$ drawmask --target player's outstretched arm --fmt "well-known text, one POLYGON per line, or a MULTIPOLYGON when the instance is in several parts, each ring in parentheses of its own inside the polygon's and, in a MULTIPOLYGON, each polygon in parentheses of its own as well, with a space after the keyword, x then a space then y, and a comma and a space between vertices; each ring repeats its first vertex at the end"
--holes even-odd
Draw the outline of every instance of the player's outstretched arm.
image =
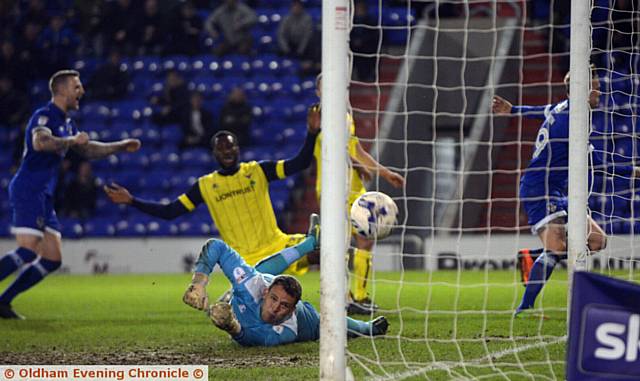
POLYGON ((38 128, 33 132, 32 143, 34 150, 45 152, 60 152, 65 151, 70 148, 78 149, 80 147, 88 145, 89 141, 88 133, 82 132, 70 137, 63 138, 54 136, 47 128, 38 128))
POLYGON ((511 114, 512 105, 510 102, 503 98, 499 96, 495 95, 492 100, 492 111, 494 114, 501 115, 507 115, 511 114))
POLYGON ((103 158, 118 152, 135 152, 140 148, 141 144, 140 140, 136 139, 124 139, 119 141, 106 143, 98 141, 89 141, 87 144, 83 145, 74 146, 73 149, 86 158, 91 160, 103 158))
POLYGON ((377 173, 382 177, 390 184, 397 189, 405 185, 405 181, 404 177, 397 173, 390 170, 386 167, 382 165, 378 162, 363 148, 359 142, 356 145, 356 155, 355 159, 363 166, 368 170, 372 170, 377 173))
POLYGON ((135 198, 126 188, 114 183, 103 186, 103 189, 111 201, 117 204, 124 204, 133 206, 144 213, 167 220, 171 220, 190 212, 201 202, 201 198, 197 182, 187 193, 182 195, 177 199, 172 202, 167 204, 135 198), (190 205, 190 208, 184 205, 186 204, 190 205), (191 200, 199 200, 196 202, 191 200))
POLYGON ((492 112, 497 115, 521 115, 524 117, 534 119, 544 119, 546 113, 555 105, 529 106, 527 105, 515 106, 510 102, 503 98, 497 95, 492 98, 492 112))
POLYGON ((261 161, 260 164, 268 181, 278 180, 302 171, 309 167, 313 159, 313 152, 317 137, 320 131, 320 112, 319 105, 315 104, 309 108, 307 116, 307 135, 304 144, 294 157, 276 162, 270 161, 261 161))

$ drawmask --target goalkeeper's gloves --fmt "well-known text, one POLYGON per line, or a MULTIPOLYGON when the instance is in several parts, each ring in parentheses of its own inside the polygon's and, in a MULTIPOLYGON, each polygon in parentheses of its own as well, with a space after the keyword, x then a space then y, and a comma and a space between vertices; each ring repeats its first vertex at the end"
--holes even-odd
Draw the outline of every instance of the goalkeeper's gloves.
POLYGON ((215 326, 227 332, 232 336, 237 336, 241 331, 241 326, 234 313, 231 305, 227 303, 223 302, 218 302, 209 307, 208 313, 211 320, 215 326))
POLYGON ((183 302, 188 305, 196 309, 201 310, 205 310, 208 304, 208 296, 206 291, 206 287, 208 283, 208 276, 202 273, 195 272, 193 276, 192 281, 183 296, 183 302))

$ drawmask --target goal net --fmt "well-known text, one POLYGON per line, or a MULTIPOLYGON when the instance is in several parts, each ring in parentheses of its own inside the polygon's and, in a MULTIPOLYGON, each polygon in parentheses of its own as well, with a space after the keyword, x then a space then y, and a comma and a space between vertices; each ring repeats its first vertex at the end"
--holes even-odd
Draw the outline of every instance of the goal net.
MULTIPOLYGON (((542 246, 539 236, 533 234, 519 186, 533 155, 547 143, 538 130, 554 107, 568 98, 564 78, 569 68, 570 2, 557 0, 439 1, 418 2, 377 0, 351 3, 352 21, 350 39, 351 77, 349 92, 358 137, 365 148, 384 165, 406 177, 406 186, 397 190, 380 178, 374 178, 366 188, 390 194, 402 211, 395 234, 373 246, 373 268, 368 285, 369 295, 380 310, 372 316, 386 315, 391 325, 385 339, 360 339, 347 342, 347 362, 356 379, 514 379, 556 380, 565 378, 568 279, 566 260, 560 255, 554 271, 528 311, 514 317, 525 293, 518 257, 536 259, 542 246), (491 111, 494 94, 516 105, 551 106, 545 111, 499 115, 491 111)), ((640 70, 639 30, 640 9, 635 1, 591 0, 591 32, 592 62, 596 67, 602 94, 591 114, 590 144, 604 158, 604 165, 590 168, 587 212, 609 236, 607 248, 588 257, 587 269, 630 281, 637 279, 640 196, 631 177, 616 168, 634 164, 640 147, 636 138, 640 70)), ((546 174, 567 168, 544 168, 546 174)))

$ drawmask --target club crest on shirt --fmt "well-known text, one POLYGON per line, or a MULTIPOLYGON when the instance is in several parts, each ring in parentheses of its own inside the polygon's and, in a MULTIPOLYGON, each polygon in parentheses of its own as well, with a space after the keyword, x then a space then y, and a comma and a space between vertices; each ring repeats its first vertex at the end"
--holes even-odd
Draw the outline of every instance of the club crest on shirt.
POLYGON ((554 204, 548 204, 547 207, 548 212, 551 213, 555 213, 557 209, 557 206, 554 204))
POLYGON ((37 223, 38 228, 43 229, 45 227, 45 223, 44 218, 43 216, 38 216, 36 220, 36 225, 37 223))
POLYGON ((283 326, 281 325, 274 325, 273 328, 273 330, 279 334, 281 334, 283 331, 283 326))
POLYGON ((238 308, 241 313, 244 313, 246 310, 246 305, 242 304, 240 304, 239 303, 238 308))
POLYGON ((235 267, 233 271, 233 275, 236 282, 237 283, 242 283, 245 279, 246 281, 246 272, 240 267, 235 267))
POLYGON ((48 117, 46 116, 41 116, 38 118, 37 125, 38 126, 46 126, 46 125, 48 121, 48 117))

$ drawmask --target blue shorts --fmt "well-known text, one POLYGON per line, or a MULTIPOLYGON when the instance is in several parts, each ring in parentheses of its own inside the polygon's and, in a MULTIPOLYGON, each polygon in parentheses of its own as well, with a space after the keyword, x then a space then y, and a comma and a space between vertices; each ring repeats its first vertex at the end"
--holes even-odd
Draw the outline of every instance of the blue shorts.
POLYGON ((528 223, 531 227, 532 232, 536 234, 540 229, 553 220, 557 218, 566 218, 568 215, 567 211, 568 207, 568 201, 566 196, 557 196, 553 195, 539 200, 523 201, 523 205, 528 215, 528 223))
POLYGON ((11 232, 14 234, 28 234, 43 237, 45 231, 61 237, 61 227, 54 209, 53 197, 44 193, 39 193, 28 198, 17 197, 11 193, 10 200, 13 211, 13 216, 11 232))

